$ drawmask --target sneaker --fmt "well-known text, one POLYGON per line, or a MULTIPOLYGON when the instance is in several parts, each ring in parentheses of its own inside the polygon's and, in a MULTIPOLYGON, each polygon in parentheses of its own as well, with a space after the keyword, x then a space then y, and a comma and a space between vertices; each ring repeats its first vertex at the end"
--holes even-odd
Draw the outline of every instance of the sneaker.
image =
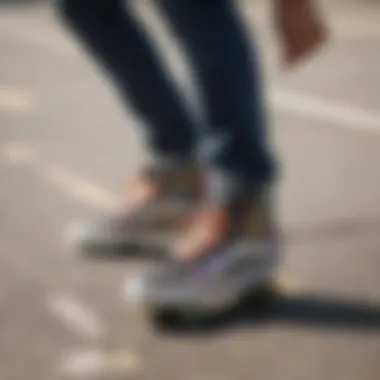
POLYGON ((267 193, 250 193, 250 195, 242 194, 228 207, 203 206, 194 216, 186 233, 185 238, 180 245, 174 248, 172 254, 174 259, 155 268, 152 272, 128 281, 125 289, 127 298, 150 303, 162 307, 175 308, 179 307, 212 309, 225 307, 234 302, 247 292, 266 283, 276 269, 278 261, 277 239, 273 223, 269 198, 267 193))
POLYGON ((145 248, 159 246, 165 243, 165 239, 179 226, 182 219, 195 205, 197 198, 197 192, 199 172, 197 165, 170 161, 163 161, 144 169, 137 177, 126 183, 126 190, 121 202, 115 209, 107 215, 97 218, 81 221, 72 225, 69 230, 69 240, 75 247, 86 251, 121 250, 132 253, 132 248, 145 248))

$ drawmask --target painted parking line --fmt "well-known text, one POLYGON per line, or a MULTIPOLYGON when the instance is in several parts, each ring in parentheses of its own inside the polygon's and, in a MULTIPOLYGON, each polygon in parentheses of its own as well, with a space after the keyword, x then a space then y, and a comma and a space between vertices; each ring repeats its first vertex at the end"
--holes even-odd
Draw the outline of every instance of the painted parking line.
POLYGON ((134 375, 141 371, 141 363, 138 357, 130 352, 126 351, 104 352, 93 349, 85 349, 75 352, 71 352, 65 356, 60 365, 60 371, 67 376, 78 377, 87 376, 108 375, 134 375))
POLYGON ((96 184, 92 181, 85 178, 66 168, 52 165, 46 165, 41 171, 42 177, 53 185, 71 196, 72 198, 91 206, 102 209, 110 209, 113 205, 115 198, 112 193, 103 188, 103 187, 96 184))
MULTIPOLYGON (((27 167, 49 183, 69 197, 93 206, 103 208, 109 205, 114 197, 111 192, 99 185, 70 170, 59 165, 48 163, 49 161, 37 147, 26 142, 14 142, 6 145, 4 152, 9 162, 17 167, 21 165, 27 167)), ((86 338, 97 339, 105 335, 105 329, 102 323, 95 313, 74 297, 69 294, 62 294, 55 292, 55 296, 48 301, 48 307, 57 318, 70 330, 86 338)), ((66 370, 73 373, 97 371, 116 371, 129 370, 136 364, 132 365, 130 359, 121 359, 118 355, 106 356, 98 353, 94 354, 82 353, 74 360, 66 360, 66 370), (70 367, 67 363, 72 363, 70 367)), ((292 294, 300 292, 302 288, 298 282, 291 277, 281 276, 276 281, 277 288, 283 293, 292 294)))
POLYGON ((48 298, 46 303, 48 308, 52 313, 70 332, 80 336, 85 339, 98 339, 104 337, 105 333, 104 325, 95 312, 86 307, 84 303, 76 297, 68 293, 62 292, 64 285, 57 277, 50 274, 50 272, 43 270, 31 260, 28 259, 28 255, 21 255, 15 246, 10 244, 6 241, 2 240, 1 244, 3 252, 8 253, 2 255, 2 259, 17 270, 23 276, 29 278, 45 287, 53 296, 48 298))
POLYGON ((24 112, 30 110, 36 106, 36 99, 28 90, 13 87, 0 85, 0 110, 12 111, 13 112, 24 112))
MULTIPOLYGON (((338 126, 344 128, 362 132, 367 132, 380 134, 380 112, 366 110, 360 107, 354 106, 339 102, 322 98, 316 96, 284 90, 275 89, 270 92, 269 99, 274 107, 278 110, 296 114, 301 116, 319 120, 325 122, 333 123, 338 126)), ((305 126, 309 125, 305 122, 305 126)))
POLYGON ((115 195, 108 190, 83 176, 78 174, 67 168, 53 163, 49 163, 50 160, 44 157, 35 145, 27 142, 9 142, 4 149, 4 153, 7 160, 11 163, 17 165, 22 165, 34 170, 39 177, 72 198, 84 204, 101 209, 109 209, 114 205, 115 195))
MULTIPOLYGON (((16 248, 8 247, 7 252, 9 253, 3 257, 22 274, 47 287, 54 296, 47 299, 47 307, 58 320, 70 331, 87 339, 97 339, 102 338, 105 334, 105 327, 95 312, 91 310, 80 300, 69 293, 62 293, 61 289, 65 288, 65 284, 54 276, 50 275, 48 271, 43 270, 25 255, 13 254, 16 248)), ((66 194, 77 200, 101 207, 105 207, 104 195, 100 189, 86 181, 78 175, 70 174, 68 170, 46 163, 38 148, 32 144, 27 142, 13 142, 5 145, 3 152, 6 159, 9 163, 16 167, 25 167, 35 171, 36 175, 60 189, 66 194)))
POLYGON ((76 298, 67 294, 58 294, 48 300, 48 306, 52 313, 70 330, 72 330, 84 338, 98 339, 104 337, 104 329, 101 322, 93 310, 86 306, 76 298))

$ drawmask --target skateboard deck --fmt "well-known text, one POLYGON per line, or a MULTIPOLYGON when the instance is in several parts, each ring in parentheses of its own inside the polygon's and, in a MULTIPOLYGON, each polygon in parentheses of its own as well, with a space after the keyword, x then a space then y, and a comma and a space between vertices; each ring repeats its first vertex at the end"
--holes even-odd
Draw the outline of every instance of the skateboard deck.
POLYGON ((167 330, 173 328, 201 328, 217 322, 228 317, 241 306, 249 303, 258 308, 266 307, 276 300, 280 295, 280 290, 273 281, 268 283, 249 289, 231 302, 222 306, 209 309, 191 306, 171 307, 161 306, 157 304, 142 303, 141 310, 143 314, 148 321, 154 328, 167 330))

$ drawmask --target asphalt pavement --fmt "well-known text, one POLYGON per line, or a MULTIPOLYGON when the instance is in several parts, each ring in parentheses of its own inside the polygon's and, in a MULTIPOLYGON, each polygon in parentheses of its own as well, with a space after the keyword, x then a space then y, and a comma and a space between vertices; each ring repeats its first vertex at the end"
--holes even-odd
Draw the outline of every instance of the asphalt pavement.
MULTIPOLYGON (((290 74, 278 69, 275 45, 265 7, 260 3, 243 8, 248 22, 255 28, 263 55, 268 87, 267 91, 274 145, 281 163, 282 178, 279 190, 279 217, 285 236, 283 266, 279 275, 279 286, 285 297, 268 310, 257 310, 254 306, 241 308, 220 328, 195 334, 172 334, 153 331, 145 320, 124 302, 121 291, 122 281, 128 276, 144 269, 147 264, 135 261, 91 261, 78 258, 67 246, 64 237, 65 228, 76 218, 101 212, 111 203, 123 177, 137 169, 146 156, 136 119, 122 108, 115 91, 59 24, 48 5, 41 3, 21 7, 1 6, 0 14, 0 380, 46 380, 71 378, 173 380, 374 380, 380 379, 380 79, 380 7, 375 2, 326 2, 326 12, 331 25, 332 38, 328 46, 309 62, 290 74)), ((191 86, 183 75, 186 71, 177 48, 169 44, 167 33, 144 0, 139 7, 143 20, 151 24, 179 80, 191 94, 191 86)))

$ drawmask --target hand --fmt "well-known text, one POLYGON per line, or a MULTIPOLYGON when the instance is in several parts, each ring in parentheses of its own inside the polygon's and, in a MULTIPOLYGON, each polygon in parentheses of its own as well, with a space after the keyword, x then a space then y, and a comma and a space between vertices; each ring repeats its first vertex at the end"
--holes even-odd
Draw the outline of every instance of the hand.
POLYGON ((279 33, 279 37, 282 44, 282 58, 283 64, 287 67, 293 66, 303 59, 309 56, 317 50, 326 40, 327 35, 325 26, 315 8, 313 7, 312 0, 274 0, 277 2, 276 17, 276 28, 279 33))

